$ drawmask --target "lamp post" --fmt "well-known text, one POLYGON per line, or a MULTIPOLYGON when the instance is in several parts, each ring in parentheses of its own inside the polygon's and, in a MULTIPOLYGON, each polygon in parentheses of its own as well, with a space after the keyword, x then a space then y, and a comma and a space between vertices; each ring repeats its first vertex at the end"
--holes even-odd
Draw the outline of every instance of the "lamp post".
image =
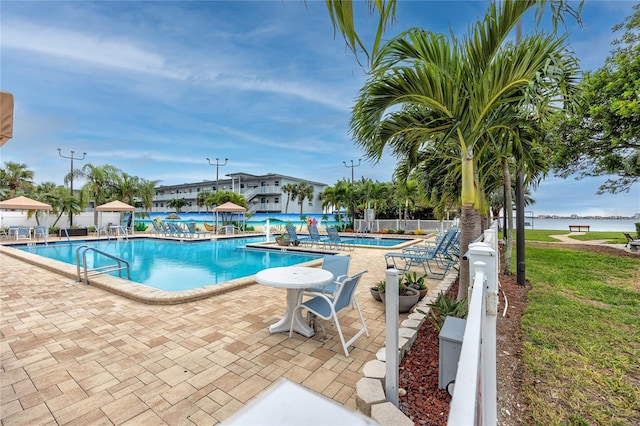
MULTIPOLYGON (((361 162, 361 159, 358 159, 358 163, 354 165, 354 161, 350 160, 351 165, 347 165, 347 164, 344 160, 343 163, 347 168, 351 168, 351 189, 353 193, 354 173, 354 168, 360 166, 361 162)), ((352 224, 355 230, 355 218, 353 202, 352 203, 352 224)), ((353 198, 353 194, 351 194, 352 200, 353 198)))
POLYGON ((216 193, 218 192, 219 182, 218 184, 219 178, 219 167, 225 166, 227 164, 228 158, 224 158, 224 163, 220 163, 218 158, 214 159, 216 160, 215 164, 213 164, 209 158, 206 158, 209 164, 210 165, 215 165, 216 167, 216 193))
MULTIPOLYGON (((60 147, 57 149, 59 156, 63 158, 70 159, 70 194, 73 198, 73 171, 74 169, 73 164, 74 160, 84 160, 87 152, 83 152, 82 157, 74 157, 75 151, 71 150, 69 156, 62 155, 60 147)), ((69 215, 70 226, 73 226, 73 214, 70 210, 69 215)))

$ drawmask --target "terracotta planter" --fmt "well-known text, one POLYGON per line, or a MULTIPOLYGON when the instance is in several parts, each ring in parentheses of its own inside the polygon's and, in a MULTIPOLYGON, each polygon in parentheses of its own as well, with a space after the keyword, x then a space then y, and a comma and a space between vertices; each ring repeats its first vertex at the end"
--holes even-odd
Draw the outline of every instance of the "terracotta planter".
MULTIPOLYGON (((419 291, 414 289, 409 288, 405 290, 406 295, 399 295, 399 303, 398 305, 399 309, 399 313, 407 313, 415 306, 419 299, 420 295, 419 291)), ((384 302, 386 307, 385 293, 380 294, 383 304, 384 302)))

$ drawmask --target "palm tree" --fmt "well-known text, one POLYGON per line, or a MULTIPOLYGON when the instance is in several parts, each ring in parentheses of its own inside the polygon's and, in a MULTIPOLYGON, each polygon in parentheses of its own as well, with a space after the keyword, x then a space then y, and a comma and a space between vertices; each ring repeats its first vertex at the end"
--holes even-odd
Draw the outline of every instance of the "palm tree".
POLYGON ((285 206, 285 214, 289 213, 288 212, 288 208, 289 202, 296 189, 296 185, 294 184, 286 184, 282 186, 282 192, 286 194, 287 196, 287 200, 285 206))
POLYGON ((33 184, 32 180, 34 176, 34 172, 28 169, 27 163, 5 162, 5 167, 0 170, 1 179, 4 185, 8 186, 9 190, 9 198, 14 198, 17 189, 24 189, 28 188, 33 184))
POLYGON ((207 213, 209 210, 209 204, 207 204, 207 199, 208 199, 214 195, 211 191, 203 191, 197 194, 197 206, 200 207, 205 207, 207 213))
MULTIPOLYGON (((81 190, 81 205, 86 205, 93 200, 96 207, 110 200, 114 191, 114 182, 115 178, 121 171, 115 167, 109 165, 99 166, 95 166, 90 163, 86 163, 81 170, 73 170, 73 178, 79 177, 83 178, 87 181, 81 190)), ((94 208, 94 226, 98 224, 98 211, 94 208)), ((65 183, 70 180, 69 174, 65 179, 65 183)))
POLYGON ((183 207, 188 204, 188 201, 184 198, 176 198, 169 200, 167 203, 167 207, 175 209, 176 213, 180 213, 182 207, 183 207))
MULTIPOLYGON (((521 119, 519 112, 527 108, 540 114, 552 108, 550 101, 561 99, 566 76, 575 71, 573 58, 566 59, 565 39, 542 33, 528 37, 516 46, 505 41, 524 13, 537 4, 535 0, 509 1, 490 5, 484 20, 475 24, 466 38, 448 40, 444 36, 418 29, 409 30, 385 44, 374 62, 375 70, 362 89, 352 117, 351 128, 357 143, 365 149, 369 158, 378 161, 385 147, 390 146, 395 156, 412 159, 424 144, 432 144, 439 150, 456 151, 455 161, 460 167, 461 184, 460 188, 461 220, 461 251, 466 251, 469 243, 480 234, 479 210, 484 198, 481 187, 482 179, 478 175, 478 158, 494 136, 505 132, 517 136, 521 119), (527 97, 529 85, 537 86, 544 97, 527 97)), ((468 265, 461 264, 461 282, 459 296, 466 295, 468 283, 468 265)))
POLYGON ((301 182, 295 185, 295 190, 293 193, 292 200, 298 200, 300 207, 300 216, 302 217, 303 215, 304 199, 312 199, 314 191, 314 187, 307 182, 301 182))
POLYGON ((152 209, 153 205, 153 200, 155 193, 155 188, 160 181, 158 180, 152 180, 140 179, 138 183, 137 191, 137 195, 140 199, 143 207, 146 212, 152 209))

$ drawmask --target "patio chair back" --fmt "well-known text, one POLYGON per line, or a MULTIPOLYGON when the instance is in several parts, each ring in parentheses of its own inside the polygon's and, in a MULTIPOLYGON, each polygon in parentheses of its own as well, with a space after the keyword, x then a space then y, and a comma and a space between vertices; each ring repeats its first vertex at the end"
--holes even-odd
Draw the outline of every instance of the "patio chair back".
POLYGON ((322 287, 304 289, 307 292, 319 292, 327 294, 334 294, 336 287, 336 282, 342 282, 348 275, 348 271, 351 259, 350 256, 327 255, 323 257, 322 269, 330 271, 333 275, 334 278, 332 282, 322 287))

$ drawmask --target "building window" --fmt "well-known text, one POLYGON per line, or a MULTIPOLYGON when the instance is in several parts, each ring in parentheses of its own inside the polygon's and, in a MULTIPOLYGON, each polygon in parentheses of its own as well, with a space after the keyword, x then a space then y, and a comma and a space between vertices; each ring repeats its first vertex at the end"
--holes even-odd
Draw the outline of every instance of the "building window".
POLYGON ((279 203, 279 199, 277 196, 274 201, 274 203, 279 203))
POLYGON ((275 181, 275 186, 279 186, 279 181, 275 181))

